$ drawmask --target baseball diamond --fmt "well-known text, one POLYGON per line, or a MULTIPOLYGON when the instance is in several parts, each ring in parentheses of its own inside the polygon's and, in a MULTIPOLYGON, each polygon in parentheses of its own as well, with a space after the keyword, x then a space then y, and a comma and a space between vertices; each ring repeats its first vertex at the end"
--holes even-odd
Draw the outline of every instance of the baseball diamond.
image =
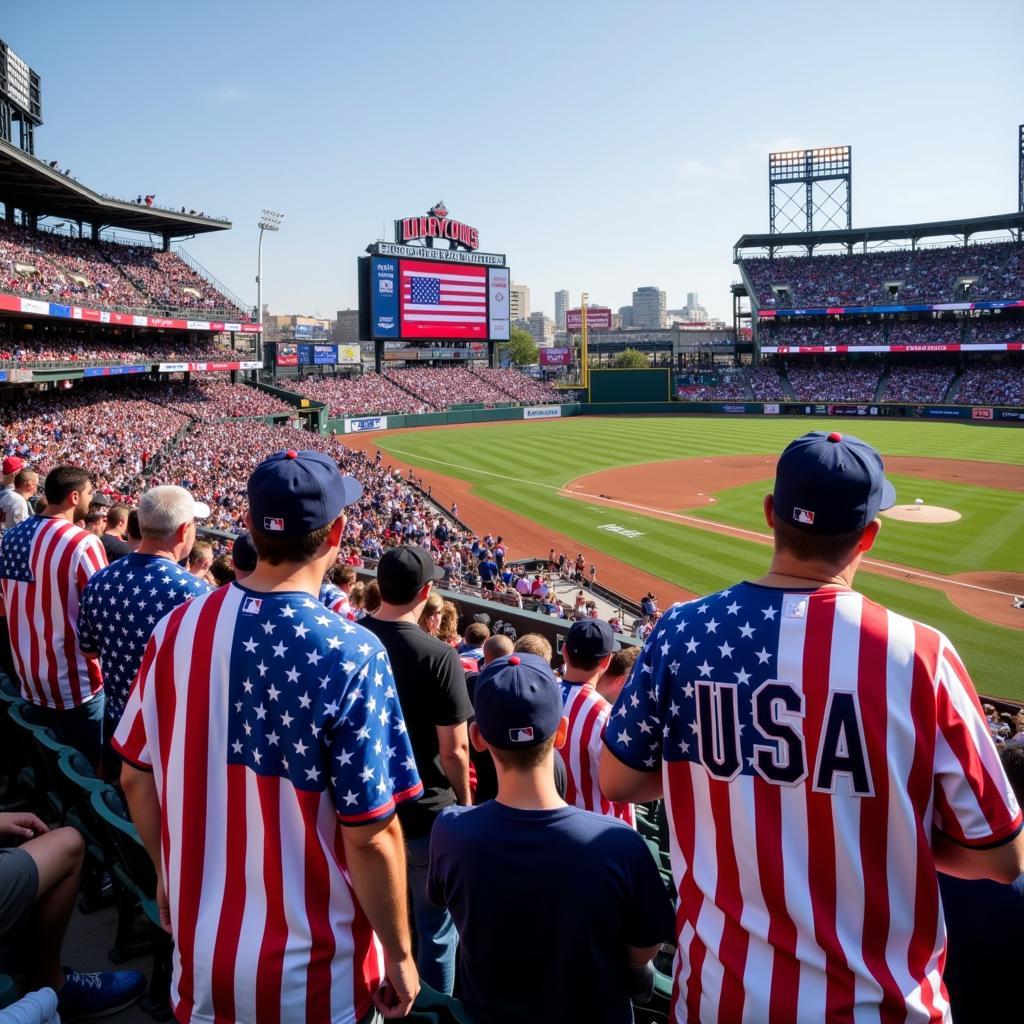
MULTIPOLYGON (((399 465, 414 465, 441 502, 455 500, 469 524, 495 522, 495 505, 507 515, 508 533, 518 539, 517 556, 542 555, 553 545, 580 550, 600 563, 604 582, 629 594, 654 585, 666 601, 713 591, 735 577, 756 574, 766 557, 767 531, 760 517, 760 497, 769 489, 775 459, 788 440, 807 429, 845 430, 849 422, 834 420, 767 421, 732 418, 584 417, 546 422, 417 429, 346 437, 347 445, 389 452, 399 465), (620 526, 640 534, 631 538, 605 528, 612 508, 620 526)), ((945 423, 857 421, 852 432, 880 448, 900 499, 912 503, 916 497, 961 513, 958 521, 924 528, 920 523, 887 520, 857 588, 904 614, 936 624, 958 645, 983 693, 1024 700, 1019 663, 1024 647, 1024 610, 1013 607, 1013 597, 1024 590, 1024 454, 1016 432, 945 423)))

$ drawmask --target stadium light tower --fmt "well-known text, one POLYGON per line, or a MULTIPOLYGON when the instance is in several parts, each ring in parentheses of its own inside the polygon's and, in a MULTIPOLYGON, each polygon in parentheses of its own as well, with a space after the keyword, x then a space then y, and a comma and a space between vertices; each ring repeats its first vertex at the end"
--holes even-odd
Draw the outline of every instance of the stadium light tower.
POLYGON ((257 294, 258 322, 260 329, 257 339, 257 359, 261 361, 263 357, 263 315, 262 292, 262 246, 264 231, 278 231, 284 214, 268 209, 263 209, 258 222, 259 230, 257 276, 256 274, 257 294))

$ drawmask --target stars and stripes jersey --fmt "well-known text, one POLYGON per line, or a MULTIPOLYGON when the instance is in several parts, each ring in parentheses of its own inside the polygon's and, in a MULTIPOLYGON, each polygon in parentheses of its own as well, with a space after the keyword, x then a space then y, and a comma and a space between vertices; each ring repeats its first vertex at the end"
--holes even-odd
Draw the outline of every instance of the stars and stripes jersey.
POLYGON ((82 592, 93 575, 108 564, 100 538, 61 518, 34 516, 3 532, 0 554, 0 587, 9 629, 13 660, 21 685, 22 696, 30 703, 60 710, 80 706, 98 695, 104 686, 98 659, 86 657, 78 638, 78 613, 82 592))
POLYGON ((212 587, 166 557, 133 552, 120 558, 95 574, 84 589, 78 614, 79 641, 84 651, 98 653, 101 664, 106 701, 105 716, 115 723, 120 719, 150 636, 157 622, 176 606, 198 595, 210 592, 212 587))
POLYGON ((575 684, 563 681, 561 687, 565 715, 568 720, 568 730, 565 742, 558 752, 565 765, 567 780, 565 799, 568 804, 587 810, 619 818, 635 828, 635 816, 632 803, 610 802, 601 792, 598 779, 598 767, 605 729, 612 706, 590 685, 575 684))
POLYGON ((260 593, 232 584, 184 603, 158 622, 112 745, 131 765, 152 770, 162 812, 161 850, 175 944, 171 998, 177 1019, 182 1022, 357 1021, 368 1010, 382 971, 381 949, 358 902, 348 873, 340 825, 363 825, 390 817, 399 803, 418 797, 422 790, 386 652, 370 632, 333 614, 307 593, 260 593))
POLYGON ((333 583, 326 580, 321 585, 319 599, 324 606, 345 618, 352 619, 351 607, 348 595, 333 583))
POLYGON ((786 591, 745 583, 703 599, 675 606, 658 622, 614 708, 605 739, 611 753, 636 770, 661 772, 668 816, 673 874, 678 890, 678 950, 674 967, 674 1015, 678 1022, 791 1021, 949 1021, 949 1006, 942 979, 946 939, 931 842, 937 830, 966 846, 987 847, 1009 842, 1023 822, 968 675, 947 637, 846 589, 827 587, 811 592, 786 591))

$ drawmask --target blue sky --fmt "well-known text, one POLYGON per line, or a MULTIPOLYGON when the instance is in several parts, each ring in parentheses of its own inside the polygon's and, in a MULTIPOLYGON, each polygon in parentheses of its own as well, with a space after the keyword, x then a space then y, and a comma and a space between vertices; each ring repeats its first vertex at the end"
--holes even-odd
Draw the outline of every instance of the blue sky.
POLYGON ((0 36, 43 77, 44 122, 36 149, 100 191, 127 196, 154 191, 160 202, 229 216, 233 231, 186 242, 188 251, 247 302, 255 300, 256 218, 264 205, 285 213, 282 230, 265 244, 265 298, 274 313, 328 314, 356 303, 355 257, 397 217, 418 214, 443 198, 452 216, 480 228, 481 249, 507 253, 514 280, 530 285, 532 306, 551 313, 557 287, 616 307, 628 303, 634 286, 653 284, 666 289, 670 308, 695 290, 713 314, 730 317, 731 245, 743 232, 767 230, 767 153, 775 148, 852 144, 854 226, 1009 212, 1016 207, 1016 132, 1024 117, 1024 66, 1019 57, 1024 5, 1020 0, 847 2, 786 0, 726 4, 541 0, 500 4, 439 0, 432 4, 214 0, 153 4, 41 0, 5 8, 0 36))

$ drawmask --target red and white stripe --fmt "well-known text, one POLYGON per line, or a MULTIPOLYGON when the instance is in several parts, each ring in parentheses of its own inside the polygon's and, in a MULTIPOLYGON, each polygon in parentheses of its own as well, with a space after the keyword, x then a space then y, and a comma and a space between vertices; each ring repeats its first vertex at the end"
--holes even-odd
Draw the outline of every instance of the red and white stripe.
POLYGON ((21 683, 22 696, 30 703, 60 710, 76 707, 89 701, 102 690, 103 682, 98 658, 84 656, 79 644, 77 620, 81 593, 91 577, 108 564, 105 551, 98 537, 63 519, 54 517, 46 519, 37 529, 32 539, 29 560, 34 582, 24 582, 3 578, 0 582, 7 619, 14 664, 21 683))
POLYGON ((577 807, 618 818, 635 828, 635 817, 633 804, 613 802, 604 797, 599 787, 598 769, 603 743, 603 737, 611 709, 610 704, 590 685, 563 684, 565 691, 564 713, 568 720, 568 731, 565 743, 559 752, 565 764, 567 776, 566 802, 577 807))
POLYGON ((230 586, 185 604, 160 621, 151 639, 114 744, 129 762, 152 768, 162 810, 162 853, 175 944, 171 999, 178 1021, 357 1021, 367 1010, 382 973, 381 949, 357 902, 346 870, 342 837, 329 792, 300 791, 278 776, 261 776, 240 765, 227 763, 228 689, 210 682, 228 679, 236 618, 244 593, 230 586))
POLYGON ((950 1009, 942 979, 945 935, 931 842, 933 824, 961 843, 993 843, 1014 835, 1022 817, 1012 793, 1002 785, 998 757, 970 679, 948 641, 938 632, 895 614, 855 593, 811 595, 806 616, 782 618, 777 654, 777 677, 799 687, 805 698, 803 725, 809 777, 793 786, 773 785, 747 772, 728 782, 714 779, 698 761, 665 760, 662 771, 671 835, 671 858, 679 895, 674 990, 675 1021, 722 1024, 797 1021, 949 1022, 950 1009), (830 691, 857 693, 874 794, 856 798, 841 778, 833 794, 813 791, 814 758, 830 691))

